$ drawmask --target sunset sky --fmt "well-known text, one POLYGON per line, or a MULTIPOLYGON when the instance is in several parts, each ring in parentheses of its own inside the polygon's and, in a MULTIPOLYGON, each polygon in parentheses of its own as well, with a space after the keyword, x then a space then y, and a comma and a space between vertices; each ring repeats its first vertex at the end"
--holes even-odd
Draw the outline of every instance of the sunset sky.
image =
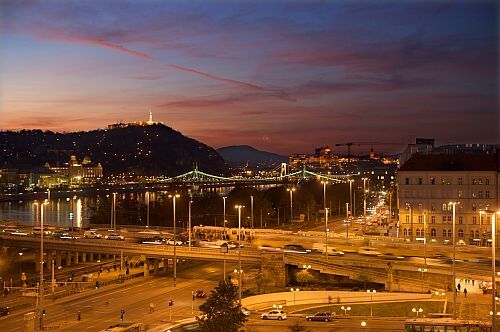
POLYGON ((71 131, 104 128, 110 123, 146 120, 150 107, 156 119, 191 137, 217 148, 225 145, 246 144, 262 149, 284 154, 314 151, 315 147, 346 142, 371 142, 396 143, 379 146, 385 151, 396 152, 416 137, 436 138, 438 143, 498 143, 498 16, 496 1, 449 1, 427 0, 375 1, 159 1, 68 0, 22 1, 2 0, 0 4, 0 129, 46 129, 56 131, 71 131))

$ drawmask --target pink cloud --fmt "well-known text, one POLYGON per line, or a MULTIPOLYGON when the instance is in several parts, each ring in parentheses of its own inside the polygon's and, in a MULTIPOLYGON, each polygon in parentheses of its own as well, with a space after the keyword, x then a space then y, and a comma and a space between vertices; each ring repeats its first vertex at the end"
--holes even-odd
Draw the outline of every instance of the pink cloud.
POLYGON ((203 72, 190 68, 180 66, 173 64, 167 64, 168 67, 181 71, 189 73, 209 79, 225 83, 225 84, 236 87, 242 89, 270 93, 271 95, 284 100, 294 100, 288 94, 283 91, 272 89, 249 83, 230 79, 203 72))

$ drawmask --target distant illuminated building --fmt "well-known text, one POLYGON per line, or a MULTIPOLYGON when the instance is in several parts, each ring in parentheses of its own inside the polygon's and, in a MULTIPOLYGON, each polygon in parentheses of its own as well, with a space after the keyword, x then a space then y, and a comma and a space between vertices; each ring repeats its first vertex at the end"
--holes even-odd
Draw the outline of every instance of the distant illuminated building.
POLYGON ((150 109, 149 114, 149 116, 148 121, 138 121, 130 123, 117 123, 108 125, 108 129, 125 128, 125 127, 136 126, 142 126, 159 125, 164 123, 162 122, 153 121, 153 115, 150 109))
POLYGON ((67 165, 62 167, 51 167, 49 163, 45 163, 45 167, 54 172, 55 174, 62 175, 67 178, 67 182, 70 187, 76 187, 85 184, 93 184, 99 181, 103 176, 103 168, 101 163, 93 164, 88 157, 84 157, 82 163, 78 163, 78 161, 75 155, 72 155, 67 165))

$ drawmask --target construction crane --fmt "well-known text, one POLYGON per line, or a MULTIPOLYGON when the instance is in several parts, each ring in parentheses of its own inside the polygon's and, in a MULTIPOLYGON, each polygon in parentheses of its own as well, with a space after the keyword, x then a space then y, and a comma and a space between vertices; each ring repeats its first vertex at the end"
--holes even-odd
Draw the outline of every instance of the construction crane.
POLYGON ((337 146, 347 146, 347 157, 349 162, 350 162, 351 156, 351 146, 356 145, 354 146, 369 145, 371 146, 371 152, 373 152, 373 146, 376 145, 404 145, 404 143, 393 143, 381 142, 383 143, 377 142, 348 142, 346 143, 338 143, 334 145, 337 146))

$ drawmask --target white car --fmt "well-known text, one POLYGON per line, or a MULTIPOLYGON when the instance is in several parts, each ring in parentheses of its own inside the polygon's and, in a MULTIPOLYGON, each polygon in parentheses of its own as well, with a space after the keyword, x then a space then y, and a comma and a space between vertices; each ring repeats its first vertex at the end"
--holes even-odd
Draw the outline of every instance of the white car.
POLYGON ((285 320, 286 318, 286 314, 284 311, 280 310, 272 310, 267 313, 262 314, 261 317, 261 318, 265 320, 270 319, 281 320, 285 320))
POLYGON ((246 316, 249 316, 250 315, 250 311, 246 308, 245 307, 241 307, 241 309, 242 313, 246 316))
POLYGON ((106 234, 105 239, 112 240, 124 240, 124 236, 114 233, 108 235, 107 236, 106 234))
POLYGON ((90 238, 97 239, 102 237, 103 236, 99 233, 95 231, 89 230, 91 231, 85 231, 84 233, 84 237, 86 238, 90 238))
MULTIPOLYGON (((170 245, 174 245, 174 240, 172 239, 166 239, 166 244, 170 245)), ((183 245, 183 241, 177 240, 175 242, 176 246, 180 246, 183 245)))
POLYGON ((369 247, 360 247, 358 251, 359 254, 371 256, 379 256, 383 254, 377 250, 377 249, 369 247))

